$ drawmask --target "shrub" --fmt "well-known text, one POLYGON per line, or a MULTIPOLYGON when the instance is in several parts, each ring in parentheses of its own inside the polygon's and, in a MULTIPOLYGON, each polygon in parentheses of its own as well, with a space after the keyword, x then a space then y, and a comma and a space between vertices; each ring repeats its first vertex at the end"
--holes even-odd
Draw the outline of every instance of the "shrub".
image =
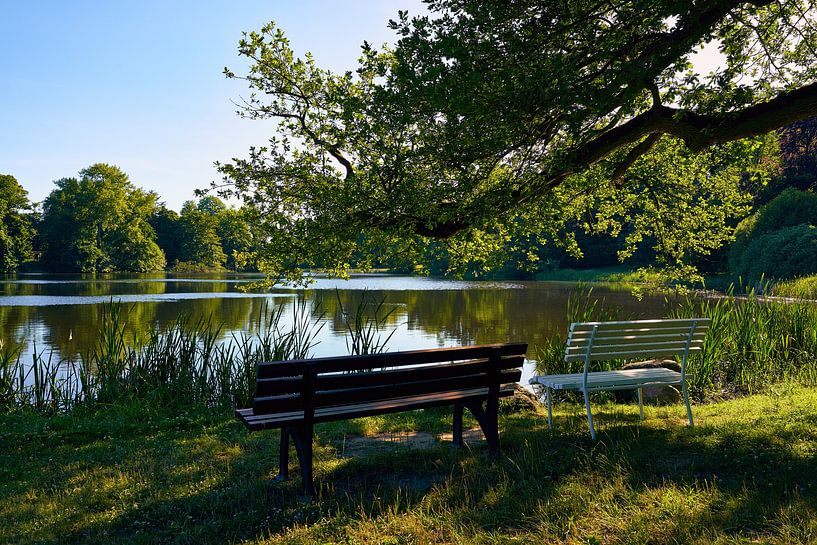
MULTIPOLYGON (((763 236, 788 227, 794 227, 800 225, 817 225, 817 194, 792 189, 788 189, 740 223, 735 232, 735 240, 730 249, 729 262, 729 267, 734 276, 739 276, 738 270, 743 262, 743 255, 753 241, 763 236)), ((808 274, 803 271, 796 276, 808 274)))
POLYGON ((771 280, 784 280, 817 273, 817 228, 811 225, 802 224, 792 227, 787 227, 753 238, 741 255, 740 259, 734 266, 733 273, 741 277, 747 285, 754 285, 764 277, 771 280))

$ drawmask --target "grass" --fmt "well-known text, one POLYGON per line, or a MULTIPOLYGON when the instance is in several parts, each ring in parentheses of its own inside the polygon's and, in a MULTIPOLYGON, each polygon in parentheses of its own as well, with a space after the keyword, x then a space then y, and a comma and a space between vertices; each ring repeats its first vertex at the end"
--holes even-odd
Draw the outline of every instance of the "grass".
POLYGON ((633 283, 646 282, 654 280, 652 275, 642 270, 633 270, 626 266, 619 265, 615 266, 586 269, 556 269, 537 272, 533 279, 539 281, 559 281, 582 282, 612 282, 633 283))
POLYGON ((775 296, 788 297, 800 299, 804 299, 813 300, 817 299, 817 275, 812 275, 791 280, 778 282, 773 284, 770 289, 770 293, 775 296))
POLYGON ((635 406, 599 404, 600 442, 590 442, 580 405, 557 404, 555 431, 548 432, 544 415, 528 412, 502 416, 502 459, 492 464, 480 442, 460 452, 443 443, 423 451, 397 447, 348 459, 336 456, 344 435, 389 430, 449 431, 451 414, 446 410, 415 412, 319 426, 315 452, 319 499, 307 502, 298 498, 298 477, 283 483, 272 481, 276 470, 278 432, 249 433, 225 410, 191 409, 187 414, 168 413, 148 405, 128 404, 66 417, 22 411, 0 416, 0 543, 30 544, 39 543, 265 543, 428 544, 553 543, 810 543, 817 539, 817 476, 813 467, 817 447, 817 390, 782 386, 759 395, 695 407, 697 428, 686 428, 682 406, 648 407, 645 423, 638 424, 635 406))

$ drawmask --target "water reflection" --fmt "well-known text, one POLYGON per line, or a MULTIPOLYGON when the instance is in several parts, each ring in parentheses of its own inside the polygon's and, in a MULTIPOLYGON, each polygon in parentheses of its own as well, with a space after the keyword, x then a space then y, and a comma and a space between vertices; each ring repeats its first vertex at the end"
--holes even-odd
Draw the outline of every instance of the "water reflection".
MULTIPOLYGON (((567 328, 565 306, 575 284, 560 282, 469 282, 383 275, 361 275, 348 281, 320 278, 307 290, 284 287, 260 291, 241 291, 258 276, 221 274, 209 276, 135 275, 78 276, 24 275, 0 278, 0 338, 20 343, 24 349, 24 358, 29 357, 35 341, 38 348, 52 347, 58 357, 75 357, 89 351, 96 344, 104 304, 111 300, 121 300, 125 308, 128 335, 132 338, 144 338, 153 330, 167 328, 184 315, 193 321, 208 320, 223 326, 221 338, 226 339, 239 332, 252 333, 265 309, 284 305, 289 317, 295 299, 305 298, 314 312, 323 312, 323 326, 314 355, 346 354, 344 321, 341 308, 354 309, 366 290, 371 301, 385 299, 386 308, 393 311, 387 322, 398 330, 389 344, 389 350, 399 350, 520 340, 535 344, 567 328)), ((622 308, 624 317, 639 318, 664 316, 664 299, 657 297, 635 298, 626 290, 596 287, 594 295, 622 308)))

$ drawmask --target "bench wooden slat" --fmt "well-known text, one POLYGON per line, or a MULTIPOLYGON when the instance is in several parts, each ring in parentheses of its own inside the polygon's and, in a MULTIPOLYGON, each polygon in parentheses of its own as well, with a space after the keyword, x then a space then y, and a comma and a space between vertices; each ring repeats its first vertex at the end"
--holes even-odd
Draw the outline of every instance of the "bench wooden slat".
MULTIPOLYGON (((315 400, 316 407, 339 405, 347 405, 355 402, 370 401, 409 396, 439 393, 449 390, 454 391, 479 387, 487 387, 491 384, 497 382, 496 378, 483 373, 479 374, 413 382, 385 384, 360 388, 321 391, 317 392, 315 400)), ((499 382, 504 384, 517 382, 521 377, 521 370, 513 370, 499 374, 499 382)))
MULTIPOLYGON (((624 352, 631 351, 637 351, 641 349, 655 349, 678 350, 681 354, 687 346, 687 340, 656 342, 647 342, 641 343, 635 342, 631 339, 624 343, 610 343, 604 342, 594 343, 591 347, 591 353, 602 352, 620 351, 624 352)), ((583 355, 587 353, 587 345, 581 346, 576 346, 570 345, 566 350, 566 354, 581 354, 583 355)), ((690 347, 703 345, 703 339, 699 340, 693 340, 689 343, 690 347)))
POLYGON ((349 371, 358 371, 396 367, 401 367, 425 364, 489 358, 495 349, 502 356, 524 355, 527 348, 527 343, 482 345, 466 347, 456 347, 413 351, 391 352, 358 356, 345 356, 299 360, 294 360, 287 362, 259 363, 259 377, 270 378, 277 376, 287 376, 283 374, 267 375, 267 368, 274 368, 280 365, 287 365, 292 369, 305 369, 297 366, 308 366, 317 373, 323 373, 349 371))
POLYGON ((265 413, 282 412, 294 410, 299 410, 303 408, 303 402, 300 394, 287 394, 285 395, 277 395, 257 397, 253 398, 253 410, 257 413, 265 413))
MULTIPOLYGON (((648 350, 637 350, 609 352, 592 352, 589 359, 591 361, 599 361, 625 359, 632 359, 638 357, 647 357, 651 359, 659 357, 666 357, 679 355, 683 350, 652 349, 648 350)), ((582 354, 571 354, 565 356, 565 362, 578 361, 584 361, 586 355, 582 354)), ((701 351, 702 346, 693 346, 688 350, 691 352, 701 351)))
POLYGON ((595 325, 597 333, 611 331, 631 331, 642 332, 678 329, 685 329, 689 330, 694 321, 696 324, 696 330, 699 328, 704 329, 708 328, 710 324, 710 320, 706 318, 697 318, 693 319, 668 319, 621 321, 597 322, 579 322, 571 324, 570 332, 590 332, 595 325))
POLYGON ((260 363, 257 368, 257 378, 262 379, 270 378, 293 377, 302 377, 304 372, 305 366, 303 362, 285 361, 276 361, 278 362, 260 363))
MULTIPOLYGON (((464 376, 487 373, 491 364, 488 360, 471 360, 466 362, 419 366, 382 371, 377 371, 350 373, 323 373, 316 377, 315 386, 317 391, 333 389, 356 388, 371 386, 378 386, 427 380, 436 380, 460 376, 464 376)), ((500 369, 514 369, 522 366, 524 362, 524 356, 512 356, 501 359, 500 369)))
MULTIPOLYGON (((320 408, 315 410, 314 421, 318 423, 377 415, 426 408, 448 405, 459 402, 477 401, 486 399, 489 395, 488 388, 479 388, 475 389, 464 390, 419 396, 412 396, 350 405, 327 407, 320 408)), ((280 428, 299 423, 303 420, 303 411, 298 411, 270 414, 256 414, 250 409, 239 409, 235 413, 251 431, 280 428)), ((503 386, 499 392, 500 397, 507 397, 512 395, 514 390, 513 386, 503 386)))
MULTIPOLYGON (((660 327, 635 325, 631 326, 617 326, 613 327, 609 326, 605 327, 601 326, 596 326, 596 335, 603 335, 647 334, 673 333, 678 332, 689 331, 691 327, 691 323, 687 325, 674 325, 660 327)), ((593 326, 570 330, 569 333, 574 337, 580 337, 589 335, 593 328, 593 326)), ((708 325, 706 324, 698 324, 695 331, 708 331, 708 325)))
MULTIPOLYGON (((661 340, 689 339, 689 328, 681 332, 676 332, 668 333, 664 331, 641 333, 626 332, 619 335, 613 335, 609 333, 597 334, 592 338, 594 344, 597 343, 623 342, 628 340, 641 339, 660 341, 661 340)), ((590 335, 578 337, 568 337, 568 341, 571 346, 587 345, 591 338, 590 335)), ((693 339, 700 339, 702 340, 706 338, 706 331, 696 331, 692 336, 693 339)))
POLYGON ((255 397, 261 397, 288 394, 293 394, 300 393, 300 386, 302 382, 301 376, 296 378, 290 377, 281 377, 279 378, 274 378, 258 379, 256 386, 255 397))

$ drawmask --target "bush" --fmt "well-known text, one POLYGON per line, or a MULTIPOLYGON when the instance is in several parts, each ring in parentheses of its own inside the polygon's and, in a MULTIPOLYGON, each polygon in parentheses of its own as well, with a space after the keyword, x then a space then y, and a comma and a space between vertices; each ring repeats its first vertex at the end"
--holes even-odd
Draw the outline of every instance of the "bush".
MULTIPOLYGON (((799 226, 817 225, 817 194, 792 189, 788 189, 740 223, 735 232, 735 240, 730 249, 729 262, 730 271, 735 279, 740 276, 747 280, 746 275, 747 266, 752 266, 751 260, 757 258, 757 248, 771 244, 775 239, 767 237, 778 231, 799 226), (750 246, 754 247, 753 257, 745 255, 750 246)), ((777 251, 777 257, 787 263, 772 263, 778 265, 777 269, 783 268, 787 271, 785 276, 778 276, 770 270, 766 271, 766 277, 789 278, 808 274, 814 270, 808 268, 798 271, 794 268, 794 263, 788 263, 793 258, 777 251)), ((789 230, 787 235, 780 234, 783 240, 795 235, 789 230)), ((753 275, 751 282, 755 281, 760 275, 753 275)), ((764 263, 770 261, 762 255, 764 263)))
POLYGON ((759 236, 750 241, 732 272, 741 277, 747 285, 757 284, 763 277, 770 280, 784 280, 817 273, 817 227, 803 224, 793 227, 789 227, 759 236))

